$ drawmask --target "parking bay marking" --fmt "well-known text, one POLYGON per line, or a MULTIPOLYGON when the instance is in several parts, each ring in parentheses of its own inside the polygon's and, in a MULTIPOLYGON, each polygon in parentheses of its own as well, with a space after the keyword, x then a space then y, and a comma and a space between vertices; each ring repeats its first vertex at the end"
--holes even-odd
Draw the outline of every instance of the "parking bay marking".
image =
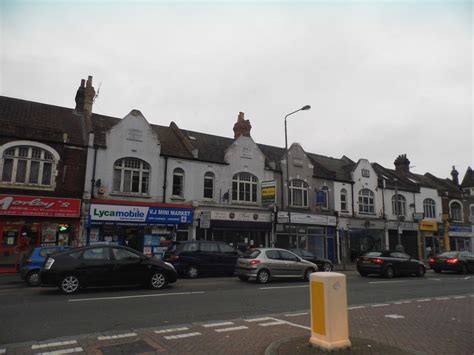
POLYGON ((310 286, 308 285, 304 285, 300 286, 288 286, 272 287, 264 287, 258 288, 261 290, 265 290, 280 289, 297 288, 306 288, 310 286))
POLYGON ((406 281, 375 281, 375 282, 373 281, 371 282, 367 282, 370 284, 378 284, 393 283, 403 283, 406 281))
POLYGON ((233 325, 235 323, 231 322, 223 322, 219 323, 214 323, 208 324, 204 324, 203 327, 207 328, 214 327, 225 326, 229 325, 233 325))
POLYGON ((73 353, 82 352, 84 351, 82 347, 78 347, 74 348, 64 349, 47 352, 39 353, 39 355, 55 355, 73 353))
POLYGON ((202 291, 198 291, 194 292, 188 292, 174 293, 152 294, 138 295, 126 296, 104 297, 92 298, 74 299, 70 299, 67 301, 72 302, 81 302, 92 301, 109 300, 126 299, 139 298, 154 297, 171 296, 184 295, 199 294, 203 294, 206 292, 202 291))
POLYGON ((198 332, 194 332, 192 333, 179 334, 177 335, 165 336, 164 338, 168 340, 175 339, 185 338, 189 337, 198 336, 202 334, 198 332))
POLYGON ((174 332, 189 330, 190 329, 186 327, 182 327, 180 328, 173 328, 161 330, 159 330, 153 331, 157 334, 169 333, 174 332))
POLYGON ((219 329, 215 329, 216 332, 226 332, 240 330, 248 329, 248 327, 246 326, 240 326, 236 327, 224 328, 219 329))
POLYGON ((75 340, 70 340, 72 341, 55 342, 51 343, 37 344, 33 344, 31 348, 33 350, 41 349, 44 348, 61 346, 68 345, 77 344, 77 341, 75 340))

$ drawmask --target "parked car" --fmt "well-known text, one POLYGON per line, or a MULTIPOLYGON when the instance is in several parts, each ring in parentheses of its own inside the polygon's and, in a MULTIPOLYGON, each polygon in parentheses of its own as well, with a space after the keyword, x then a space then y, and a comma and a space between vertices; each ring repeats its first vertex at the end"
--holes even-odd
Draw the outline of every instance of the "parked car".
POLYGON ((257 248, 248 251, 238 258, 235 268, 236 275, 243 281, 255 278, 258 283, 266 283, 272 278, 301 278, 305 280, 309 280, 309 275, 314 272, 318 271, 318 265, 305 260, 297 255, 287 250, 274 248, 257 248))
POLYGON ((203 274, 219 274, 234 275, 234 266, 239 254, 238 250, 226 243, 213 241, 179 241, 173 243, 167 250, 164 257, 165 261, 172 263, 176 269, 179 275, 191 278, 195 278, 203 274))
POLYGON ((48 256, 40 272, 41 285, 48 286, 58 286, 61 291, 66 294, 72 294, 78 292, 81 287, 140 285, 146 285, 153 289, 162 289, 169 283, 175 282, 178 274, 172 265, 146 256, 130 248, 122 246, 115 246, 101 245, 79 248, 48 256))
POLYGON ((303 249, 291 249, 289 250, 305 260, 309 261, 317 265, 318 266, 318 270, 328 272, 332 271, 334 267, 331 261, 328 259, 323 258, 315 256, 314 254, 307 250, 303 249))
POLYGON ((449 252, 445 252, 436 256, 429 258, 429 264, 432 269, 437 273, 444 271, 456 271, 466 275, 469 272, 474 272, 474 253, 466 252, 454 251, 449 252))
POLYGON ((424 265, 420 260, 416 259, 405 253, 396 251, 373 251, 367 253, 360 257, 358 257, 356 263, 358 272, 362 276, 366 276, 370 274, 377 274, 382 275, 388 278, 392 278, 399 275, 415 275, 420 277, 424 276, 426 270, 424 265))
POLYGON ((33 249, 28 253, 24 255, 23 259, 21 261, 20 270, 20 274, 21 278, 25 281, 28 286, 40 286, 39 272, 47 256, 51 255, 70 249, 69 247, 61 246, 49 246, 47 247, 37 247, 33 249))

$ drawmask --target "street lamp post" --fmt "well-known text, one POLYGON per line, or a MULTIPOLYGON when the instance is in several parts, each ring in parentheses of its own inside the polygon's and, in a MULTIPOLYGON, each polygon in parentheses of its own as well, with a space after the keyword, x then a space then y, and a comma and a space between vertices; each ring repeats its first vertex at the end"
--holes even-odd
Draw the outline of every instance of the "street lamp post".
POLYGON ((289 236, 290 241, 291 239, 291 222, 290 201, 290 195, 289 174, 289 167, 288 150, 287 129, 287 118, 291 115, 303 110, 308 110, 312 107, 310 105, 306 105, 301 108, 286 115, 284 120, 285 136, 285 151, 286 167, 286 171, 287 193, 287 208, 288 218, 289 236))

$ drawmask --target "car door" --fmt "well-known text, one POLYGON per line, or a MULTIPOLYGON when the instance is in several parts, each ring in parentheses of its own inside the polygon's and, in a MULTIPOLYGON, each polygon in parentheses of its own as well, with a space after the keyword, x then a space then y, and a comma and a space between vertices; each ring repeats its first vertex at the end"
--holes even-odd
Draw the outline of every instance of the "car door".
POLYGON ((279 250, 266 250, 265 252, 265 256, 267 260, 265 266, 269 269, 272 276, 275 277, 284 277, 288 276, 288 271, 287 271, 285 262, 282 258, 280 254, 279 250))
POLYGON ((279 251, 279 252, 284 263, 285 267, 285 274, 288 276, 301 276, 304 272, 303 268, 305 266, 301 263, 299 258, 294 254, 288 251, 282 250, 279 251))
POLYGON ((216 242, 200 242, 200 257, 202 261, 202 268, 204 272, 209 273, 215 273, 222 272, 222 268, 223 268, 222 264, 219 259, 219 250, 218 246, 216 242))
POLYGON ((149 269, 148 264, 143 261, 145 261, 145 257, 134 252, 122 248, 112 247, 113 265, 113 276, 114 284, 119 285, 129 285, 144 284, 147 280, 149 269))
POLYGON ((94 286, 108 286, 113 284, 113 264, 110 255, 110 248, 107 246, 101 246, 84 250, 77 269, 80 275, 87 285, 94 286))
POLYGON ((239 255, 236 249, 235 249, 229 245, 224 243, 218 243, 218 244, 220 251, 220 256, 224 272, 229 273, 233 272, 235 267, 235 265, 239 255))
POLYGON ((400 252, 393 252, 389 255, 392 259, 392 264, 394 265, 395 269, 399 274, 403 274, 405 275, 416 271, 416 269, 412 271, 414 268, 413 264, 410 260, 410 256, 407 254, 400 252))

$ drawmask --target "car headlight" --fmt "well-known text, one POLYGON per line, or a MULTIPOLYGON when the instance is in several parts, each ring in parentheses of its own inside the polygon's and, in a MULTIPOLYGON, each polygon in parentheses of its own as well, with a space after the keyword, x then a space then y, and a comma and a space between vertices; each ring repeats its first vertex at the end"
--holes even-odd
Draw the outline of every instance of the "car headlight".
POLYGON ((175 269, 174 265, 168 262, 164 262, 164 264, 168 266, 174 270, 175 270, 175 269))
POLYGON ((49 270, 52 266, 55 261, 53 258, 49 257, 48 258, 45 263, 44 268, 45 270, 49 270))

